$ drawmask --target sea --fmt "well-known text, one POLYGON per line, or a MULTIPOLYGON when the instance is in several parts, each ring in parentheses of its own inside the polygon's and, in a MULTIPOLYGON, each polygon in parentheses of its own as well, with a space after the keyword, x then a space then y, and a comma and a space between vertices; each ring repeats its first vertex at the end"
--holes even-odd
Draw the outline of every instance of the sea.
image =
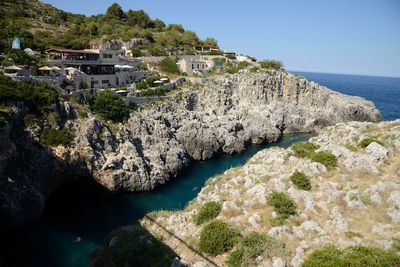
MULTIPOLYGON (((32 225, 16 232, 7 231, 1 234, 2 238, 0 245, 0 266, 67 267, 80 267, 87 266, 91 252, 98 246, 113 229, 126 225, 133 224, 144 215, 149 212, 159 210, 176 210, 184 208, 190 200, 194 199, 208 179, 225 171, 230 168, 243 165, 249 158, 259 151, 274 146, 287 147, 295 142, 307 140, 313 135, 310 134, 285 135, 279 143, 273 144, 252 145, 248 147, 244 153, 233 155, 221 155, 211 160, 192 163, 189 170, 178 178, 152 192, 121 195, 112 194, 100 186, 91 179, 80 179, 65 185, 49 198, 46 209, 41 219, 32 225)), ((400 78, 393 78, 302 72, 294 72, 327 87, 345 94, 363 97, 373 102, 386 120, 392 120, 400 118, 400 78)))

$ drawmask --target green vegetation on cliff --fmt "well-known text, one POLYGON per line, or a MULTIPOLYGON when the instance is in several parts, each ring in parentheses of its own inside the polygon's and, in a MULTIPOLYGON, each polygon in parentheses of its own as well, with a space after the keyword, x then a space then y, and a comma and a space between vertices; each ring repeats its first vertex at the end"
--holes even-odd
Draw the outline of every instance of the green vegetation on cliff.
POLYGON ((134 267, 138 266, 149 267, 159 267, 170 266, 173 260, 177 255, 167 246, 162 243, 163 242, 152 235, 140 225, 135 225, 114 230, 106 240, 105 244, 102 248, 95 250, 92 254, 92 258, 97 260, 91 262, 91 266, 98 267, 119 266, 134 267))
POLYGON ((244 237, 237 246, 235 250, 230 253, 226 262, 229 267, 254 266, 258 265, 255 261, 258 256, 264 255, 268 257, 278 256, 282 256, 285 251, 285 244, 281 241, 269 236, 265 234, 255 232, 251 232, 251 233, 244 237))
POLYGON ((219 203, 213 202, 208 202, 203 205, 198 213, 195 217, 195 223, 198 225, 213 219, 217 217, 221 211, 221 206, 219 203))
POLYGON ((34 84, 36 85, 13 81, 13 80, 0 74, 0 99, 4 101, 8 100, 24 102, 29 108, 31 113, 39 113, 49 109, 51 104, 55 102, 58 96, 57 92, 50 86, 45 83, 34 84))
POLYGON ((222 221, 218 220, 214 220, 205 226, 202 231, 200 236, 200 240, 199 247, 200 251, 207 253, 213 256, 215 256, 228 251, 238 242, 239 236, 239 232, 226 223, 222 221))
POLYGON ((387 251, 377 248, 360 246, 350 247, 342 250, 333 246, 329 246, 313 252, 303 263, 302 267, 362 267, 366 266, 373 267, 391 267, 400 266, 400 257, 393 252, 387 251))
POLYGON ((113 3, 107 10, 105 14, 100 14, 87 17, 83 15, 68 13, 36 0, 29 1, 17 0, 9 0, 0 6, 0 52, 4 52, 9 48, 13 38, 19 37, 22 43, 22 47, 42 51, 51 47, 62 47, 72 49, 80 49, 87 48, 91 40, 101 40, 106 41, 116 39, 127 41, 133 38, 143 38, 153 44, 143 46, 139 49, 134 51, 137 55, 146 54, 157 55, 172 52, 172 48, 178 50, 202 44, 216 44, 215 39, 209 38, 203 42, 194 32, 185 30, 182 25, 174 24, 166 26, 164 22, 159 19, 152 19, 144 10, 129 10, 125 12, 117 3, 113 3))

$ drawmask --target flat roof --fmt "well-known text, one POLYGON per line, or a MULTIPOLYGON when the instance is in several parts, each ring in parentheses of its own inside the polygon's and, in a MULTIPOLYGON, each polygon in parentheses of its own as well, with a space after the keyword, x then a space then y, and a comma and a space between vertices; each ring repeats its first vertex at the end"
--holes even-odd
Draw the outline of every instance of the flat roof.
POLYGON ((76 53, 93 54, 99 54, 99 53, 94 51, 80 50, 65 49, 59 48, 52 48, 47 50, 46 51, 46 52, 50 52, 67 53, 76 53))

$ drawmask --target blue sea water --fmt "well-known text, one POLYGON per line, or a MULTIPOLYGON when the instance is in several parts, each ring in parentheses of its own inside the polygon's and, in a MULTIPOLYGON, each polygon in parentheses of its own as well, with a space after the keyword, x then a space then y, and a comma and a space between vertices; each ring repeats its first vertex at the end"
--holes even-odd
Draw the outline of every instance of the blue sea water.
MULTIPOLYGON (((0 245, 0 266, 69 267, 76 267, 87 266, 90 253, 97 247, 111 230, 125 225, 132 224, 148 212, 164 209, 169 210, 181 209, 198 194, 207 179, 221 173, 230 168, 244 164, 247 160, 257 152, 272 146, 288 147, 295 142, 309 139, 310 134, 286 135, 279 144, 251 145, 243 154, 229 155, 221 155, 209 161, 195 162, 185 174, 153 192, 124 195, 116 195, 109 192, 89 179, 76 181, 64 186, 49 199, 47 208, 42 218, 35 224, 25 229, 15 232, 2 233, 2 241, 0 245), (82 242, 76 242, 78 237, 82 238, 82 242)), ((349 75, 296 72, 301 75, 322 85, 346 94, 361 96, 374 102, 377 107, 381 112, 385 119, 390 120, 400 118, 400 78, 387 78, 349 75)))
POLYGON ((292 72, 293 73, 304 77, 336 91, 346 94, 356 96, 360 96, 373 102, 386 120, 392 120, 400 118, 400 78, 353 75, 335 74, 304 72, 292 72))

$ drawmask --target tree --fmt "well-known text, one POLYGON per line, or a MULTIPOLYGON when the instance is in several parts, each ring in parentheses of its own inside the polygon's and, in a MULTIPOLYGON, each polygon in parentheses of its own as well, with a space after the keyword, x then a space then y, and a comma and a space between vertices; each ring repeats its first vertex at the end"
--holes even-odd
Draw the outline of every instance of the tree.
POLYGON ((153 27, 157 29, 161 29, 165 28, 166 25, 165 24, 162 20, 158 19, 155 19, 153 22, 153 27))
POLYGON ((180 24, 169 24, 166 30, 169 31, 170 31, 174 30, 179 32, 182 33, 185 31, 183 26, 180 24))
POLYGON ((200 41, 198 37, 195 32, 191 31, 187 31, 182 34, 181 41, 184 45, 188 45, 193 46, 197 45, 200 41))
POLYGON ((145 28, 149 28, 154 25, 153 24, 153 23, 149 16, 145 11, 141 10, 133 11, 135 10, 129 10, 127 13, 127 21, 128 25, 135 27, 145 28))
POLYGON ((93 111, 97 113, 105 119, 114 121, 115 122, 121 122, 129 116, 129 110, 124 104, 122 98, 108 90, 101 92, 96 96, 94 103, 92 107, 93 111))
POLYGON ((259 62, 260 66, 265 69, 272 69, 279 70, 283 68, 283 63, 281 61, 273 60, 264 60, 259 62))
POLYGON ((121 20, 125 18, 125 15, 120 5, 116 3, 114 3, 107 9, 106 16, 110 19, 116 19, 121 20))
POLYGON ((176 62, 171 59, 167 57, 168 58, 165 58, 160 62, 161 70, 168 73, 174 73, 179 74, 179 68, 176 63, 176 62))
POLYGON ((205 46, 218 46, 218 43, 216 39, 212 38, 206 38, 203 43, 205 46))

